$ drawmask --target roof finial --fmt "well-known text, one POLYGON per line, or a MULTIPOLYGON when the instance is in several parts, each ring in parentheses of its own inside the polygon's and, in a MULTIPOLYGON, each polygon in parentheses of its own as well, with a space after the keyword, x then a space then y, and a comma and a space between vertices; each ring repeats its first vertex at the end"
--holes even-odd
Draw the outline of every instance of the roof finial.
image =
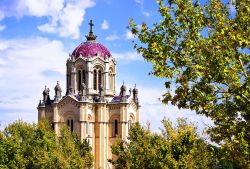
POLYGON ((93 29, 94 23, 93 25, 92 18, 89 23, 90 27, 90 30, 88 35, 86 35, 87 41, 95 41, 95 40, 97 36, 93 34, 93 29))
POLYGON ((92 27, 95 25, 92 23, 92 19, 91 19, 89 24, 90 26, 90 33, 94 33, 92 31, 92 27))

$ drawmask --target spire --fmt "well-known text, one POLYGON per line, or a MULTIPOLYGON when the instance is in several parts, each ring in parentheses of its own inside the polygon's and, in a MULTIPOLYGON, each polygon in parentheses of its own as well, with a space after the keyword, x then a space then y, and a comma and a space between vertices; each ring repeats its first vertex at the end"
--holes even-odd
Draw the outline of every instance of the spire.
POLYGON ((123 83, 120 89, 120 94, 119 95, 123 97, 127 96, 126 95, 126 87, 124 83, 124 80, 123 83))
POLYGON ((94 34, 92 29, 93 29, 94 24, 92 23, 92 19, 91 19, 89 24, 90 26, 90 30, 88 35, 86 35, 87 42, 88 41, 95 41, 95 40, 97 36, 95 35, 94 34))
POLYGON ((133 98, 136 103, 138 103, 138 89, 136 87, 136 83, 134 87, 134 88, 132 92, 133 92, 133 98))

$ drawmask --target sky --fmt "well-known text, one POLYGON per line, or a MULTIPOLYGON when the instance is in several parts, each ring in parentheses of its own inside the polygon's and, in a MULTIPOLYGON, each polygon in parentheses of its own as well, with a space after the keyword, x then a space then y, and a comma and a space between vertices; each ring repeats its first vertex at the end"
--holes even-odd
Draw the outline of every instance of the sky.
POLYGON ((159 100, 164 93, 164 79, 156 78, 147 74, 152 70, 152 64, 147 62, 134 50, 132 41, 134 37, 127 28, 129 22, 129 18, 133 18, 135 22, 139 24, 144 21, 149 24, 153 24, 161 19, 157 11, 158 6, 155 0, 46 0, 0 0, 0 130, 10 123, 18 119, 30 122, 37 122, 38 117, 36 108, 40 99, 42 99, 42 92, 46 84, 51 90, 49 97, 54 98, 54 92, 53 90, 58 80, 65 95, 66 67, 66 60, 73 51, 80 43, 86 41, 85 36, 89 31, 89 20, 92 19, 94 24, 93 30, 97 36, 97 41, 101 43, 108 48, 112 55, 117 61, 117 76, 116 92, 118 95, 121 84, 124 80, 127 89, 132 88, 136 85, 139 90, 139 99, 141 107, 140 112, 140 122, 144 125, 150 121, 152 131, 158 131, 161 126, 161 120, 165 117, 175 122, 178 117, 185 117, 196 124, 200 131, 211 125, 211 121, 206 117, 196 115, 194 111, 179 109, 175 106, 167 105, 163 105, 159 100))

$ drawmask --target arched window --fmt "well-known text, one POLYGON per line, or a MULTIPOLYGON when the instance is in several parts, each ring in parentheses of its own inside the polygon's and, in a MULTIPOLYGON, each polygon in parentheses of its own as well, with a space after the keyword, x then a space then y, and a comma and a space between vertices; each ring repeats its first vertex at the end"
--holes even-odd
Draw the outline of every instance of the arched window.
POLYGON ((94 76, 93 80, 94 90, 99 90, 99 87, 102 83, 103 85, 102 76, 102 71, 100 67, 95 67, 94 70, 94 76))
POLYGON ((113 136, 119 135, 118 134, 118 120, 114 120, 113 123, 113 136))
POLYGON ((98 72, 98 85, 99 87, 102 83, 102 73, 100 69, 98 72))
POLYGON ((73 125, 74 123, 72 118, 71 118, 67 120, 67 125, 70 131, 73 132, 73 125))
POLYGON ((94 70, 94 76, 93 80, 94 90, 97 90, 97 72, 98 71, 94 70))
POLYGON ((78 73, 78 91, 82 90, 81 89, 81 85, 82 81, 81 83, 82 79, 81 81, 82 75, 81 74, 81 70, 79 70, 78 73))
POLYGON ((86 73, 84 69, 82 72, 82 81, 85 85, 86 83, 86 76, 85 75, 86 73))

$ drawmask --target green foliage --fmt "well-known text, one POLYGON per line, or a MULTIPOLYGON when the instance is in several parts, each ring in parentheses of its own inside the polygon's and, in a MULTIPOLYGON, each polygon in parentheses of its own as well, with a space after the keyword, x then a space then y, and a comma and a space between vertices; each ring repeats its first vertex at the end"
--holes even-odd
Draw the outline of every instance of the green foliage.
POLYGON ((118 159, 108 160, 117 168, 129 168, 133 169, 154 168, 184 169, 187 168, 193 169, 194 168, 206 169, 207 168, 215 168, 218 163, 213 155, 213 147, 209 145, 206 141, 199 137, 196 133, 195 128, 192 124, 188 124, 185 119, 179 119, 176 127, 168 120, 163 120, 162 122, 164 126, 162 130, 161 134, 153 133, 139 125, 138 123, 132 126, 129 132, 129 136, 128 141, 118 141, 116 145, 112 146, 112 153, 116 155, 118 159))
POLYGON ((25 122, 21 121, 16 121, 5 128, 4 131, 0 132, 0 168, 11 168, 15 169, 30 168, 38 169, 47 168, 45 169, 54 168, 89 168, 92 166, 92 162, 93 158, 90 152, 92 150, 89 146, 86 141, 81 142, 77 136, 70 133, 66 127, 61 132, 62 137, 57 138, 54 132, 51 128, 51 125, 46 121, 42 121, 37 124, 29 124, 25 122))
POLYGON ((214 122, 214 127, 209 130, 210 135, 212 140, 221 145, 225 152, 224 156, 225 160, 233 161, 244 168, 249 168, 250 158, 250 123, 250 57, 249 53, 250 47, 250 0, 243 0, 232 2, 235 8, 235 12, 230 10, 229 4, 224 4, 219 0, 209 0, 204 5, 200 5, 198 1, 184 0, 169 0, 165 2, 162 0, 158 0, 159 8, 158 10, 163 19, 151 27, 144 22, 140 28, 131 20, 129 26, 133 34, 137 36, 140 42, 135 44, 135 48, 149 62, 153 62, 153 70, 152 74, 159 77, 166 78, 165 86, 167 90, 163 97, 163 103, 170 103, 179 107, 195 110, 199 114, 203 114, 211 118, 214 122), (171 94, 171 90, 174 90, 174 94, 171 94))

